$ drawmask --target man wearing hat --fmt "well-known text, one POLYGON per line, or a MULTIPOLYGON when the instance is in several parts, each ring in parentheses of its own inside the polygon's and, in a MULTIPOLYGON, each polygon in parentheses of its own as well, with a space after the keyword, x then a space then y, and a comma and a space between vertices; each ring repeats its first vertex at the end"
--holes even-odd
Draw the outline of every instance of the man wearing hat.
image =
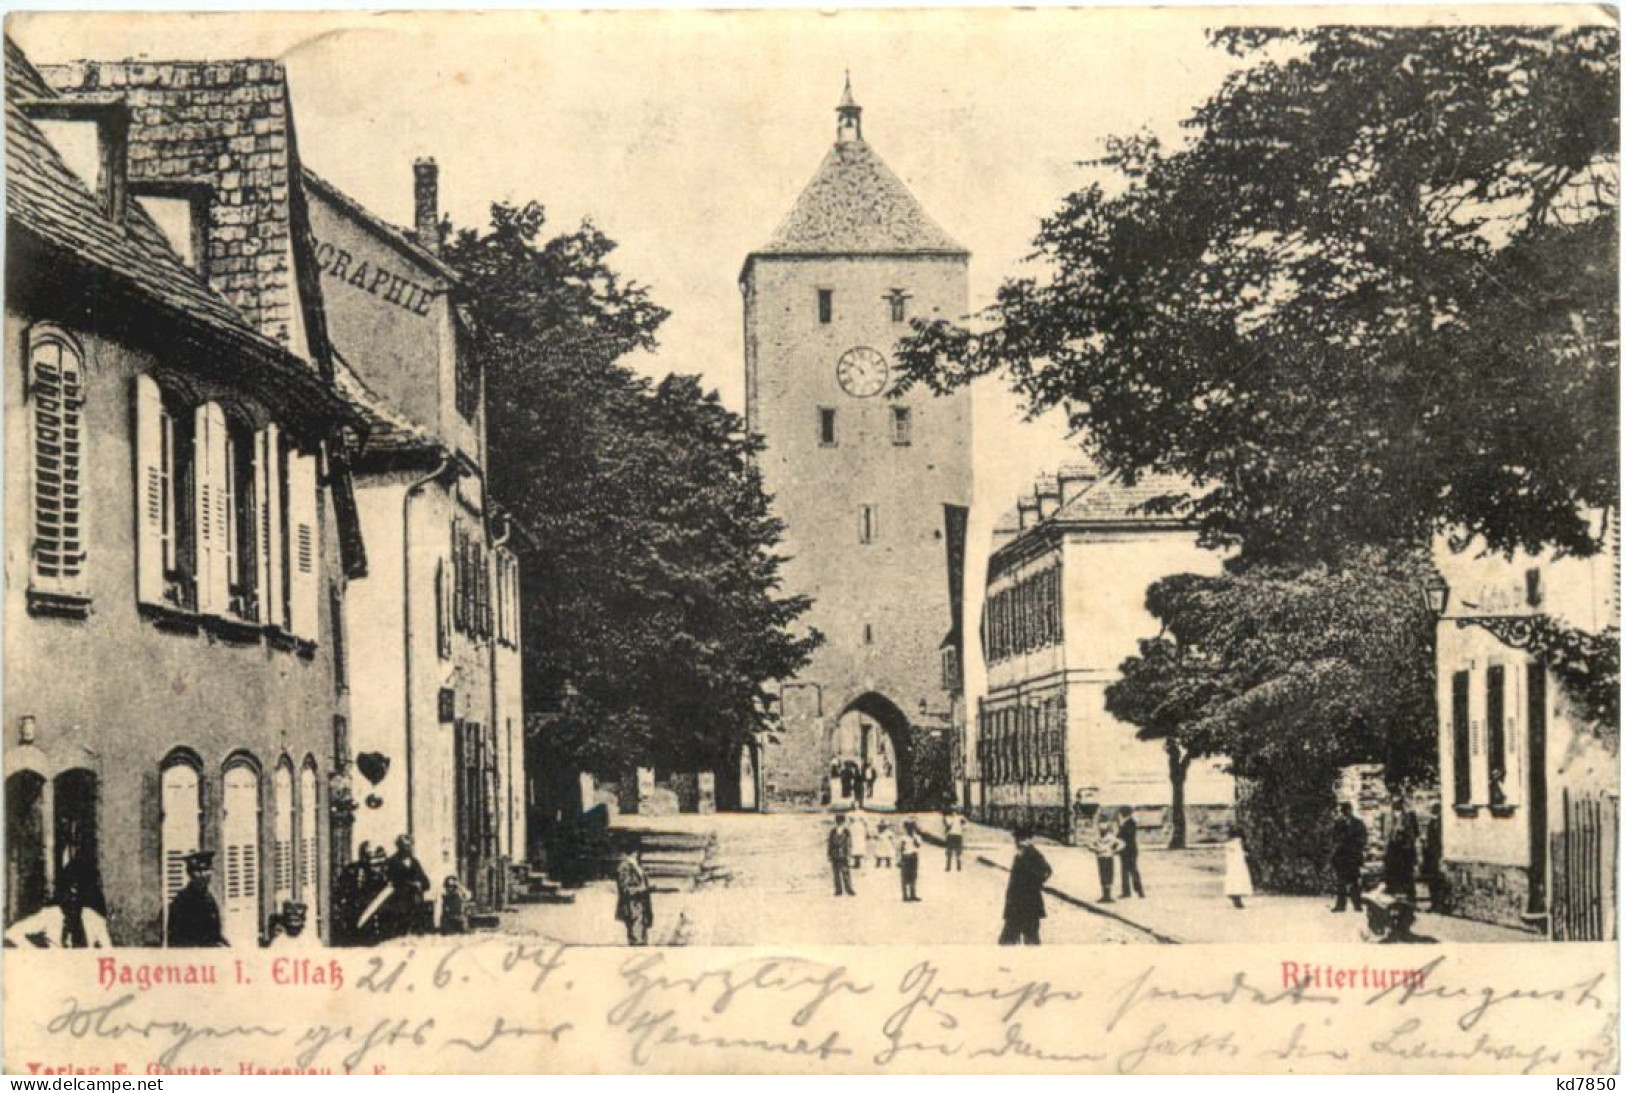
POLYGON ((184 857, 188 883, 174 898, 169 907, 167 923, 167 945, 173 948, 202 947, 223 947, 229 944, 223 935, 219 907, 210 889, 213 873, 213 851, 198 851, 184 857))
POLYGON ((1040 945, 1040 924, 1045 915, 1043 887, 1053 870, 1033 843, 1034 833, 1030 826, 1017 826, 1014 835, 1019 851, 1012 864, 1007 887, 1004 912, 1004 927, 998 942, 1002 945, 1040 945))

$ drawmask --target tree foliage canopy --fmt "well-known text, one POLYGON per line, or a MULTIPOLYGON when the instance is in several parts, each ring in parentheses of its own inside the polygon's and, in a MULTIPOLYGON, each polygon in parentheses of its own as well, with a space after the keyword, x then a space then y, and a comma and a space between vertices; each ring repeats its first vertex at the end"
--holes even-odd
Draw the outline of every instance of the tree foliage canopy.
POLYGON ((1140 655, 1124 662, 1122 679, 1107 688, 1108 711, 1138 727, 1141 739, 1175 738, 1190 755, 1227 755, 1236 774, 1257 779, 1292 768, 1332 770, 1353 763, 1383 762, 1395 783, 1429 777, 1436 767, 1433 618, 1417 590, 1431 567, 1421 553, 1400 557, 1371 548, 1346 557, 1340 566, 1256 565, 1241 573, 1210 577, 1182 574, 1160 580, 1148 590, 1147 607, 1164 626, 1160 636, 1140 643, 1140 655))
POLYGON ((919 322, 900 356, 909 380, 947 390, 983 373, 1002 372, 1036 412, 1063 406, 1107 470, 1129 474, 1157 469, 1188 477, 1206 543, 1240 545, 1247 561, 1332 559, 1363 544, 1417 544, 1443 528, 1500 549, 1595 550, 1583 510, 1613 506, 1617 495, 1618 32, 1613 28, 1471 27, 1437 29, 1337 28, 1227 31, 1214 39, 1245 62, 1186 122, 1192 139, 1171 149, 1146 136, 1113 139, 1100 162, 1115 181, 1075 191, 1041 226, 1035 257, 1044 276, 1007 281, 990 310, 971 326, 919 322))
POLYGON ((602 774, 620 774, 630 765, 694 765, 725 761, 733 747, 770 722, 765 682, 793 674, 818 640, 789 632, 807 603, 778 593, 780 523, 769 512, 742 421, 693 377, 671 376, 652 384, 620 361, 628 351, 654 348, 657 330, 667 315, 642 285, 621 279, 607 262, 616 245, 590 223, 545 240, 542 206, 495 204, 487 232, 458 231, 446 250, 471 314, 472 349, 486 370, 490 490, 519 523, 525 592, 524 645, 528 706, 559 709, 546 738, 551 752, 602 774))

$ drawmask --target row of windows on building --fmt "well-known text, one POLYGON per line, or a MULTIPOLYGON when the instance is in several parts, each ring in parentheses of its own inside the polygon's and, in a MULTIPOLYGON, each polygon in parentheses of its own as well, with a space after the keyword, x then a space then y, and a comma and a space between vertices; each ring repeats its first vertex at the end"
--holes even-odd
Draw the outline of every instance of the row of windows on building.
MULTIPOLYGON (((891 322, 901 324, 907 320, 907 301, 911 298, 902 288, 894 288, 880 298, 887 306, 891 322)), ((817 313, 820 324, 828 324, 834 321, 835 309, 835 291, 830 288, 818 288, 817 293, 817 313)))
POLYGON ((1050 566, 989 597, 985 608, 983 641, 989 662, 993 662, 1058 643, 1062 640, 1061 570, 1059 566, 1050 566))
MULTIPOLYGON (((136 468, 138 477, 137 593, 140 603, 276 627, 308 641, 316 640, 319 569, 317 458, 289 446, 275 423, 256 428, 246 416, 143 373, 134 378, 136 468)), ((84 355, 72 337, 53 327, 31 330, 26 397, 32 405, 33 505, 30 588, 39 593, 84 598, 89 552, 86 536, 84 487, 88 454, 84 436, 85 388, 84 355)))
MULTIPOLYGON (((1486 804, 1493 809, 1513 805, 1511 781, 1508 776, 1509 746, 1515 746, 1516 737, 1507 710, 1508 674, 1504 665, 1489 665, 1484 672, 1484 710, 1483 733, 1477 732, 1471 717, 1472 671, 1456 671, 1451 678, 1451 740, 1454 806, 1465 807, 1486 804), (1481 763, 1485 772, 1483 798, 1475 799, 1474 768, 1481 763)), ((1532 662, 1524 665, 1527 726, 1531 739, 1543 739, 1546 723, 1546 670, 1541 664, 1532 662)))
POLYGON ((1066 711, 1064 698, 1057 693, 1034 704, 1027 703, 980 711, 976 752, 983 778, 990 783, 1052 783, 1062 780, 1065 772, 1063 747, 1066 711))
POLYGON ((261 766, 251 754, 237 753, 223 766, 217 786, 207 777, 202 762, 191 752, 177 749, 160 767, 160 867, 166 938, 168 908, 175 895, 186 885, 185 857, 205 847, 206 830, 214 831, 223 933, 235 947, 257 946, 265 907, 276 908, 294 898, 306 904, 318 933, 325 918, 325 904, 319 894, 319 791, 316 759, 308 755, 296 772, 292 760, 284 756, 272 772, 269 801, 263 797, 261 766), (265 848, 262 843, 262 811, 271 810, 270 889, 264 887, 265 848))
POLYGON ((489 640, 494 637, 505 646, 517 647, 519 640, 519 588, 517 558, 505 551, 491 551, 468 524, 456 519, 453 523, 451 566, 438 563, 436 574, 437 606, 437 644, 442 660, 452 657, 452 635, 453 631, 478 640, 489 640))
MULTIPOLYGON (((893 446, 907 447, 912 444, 912 407, 894 405, 889 408, 889 432, 893 446)), ((820 447, 839 447, 838 415, 836 408, 820 407, 818 411, 818 434, 820 447)))

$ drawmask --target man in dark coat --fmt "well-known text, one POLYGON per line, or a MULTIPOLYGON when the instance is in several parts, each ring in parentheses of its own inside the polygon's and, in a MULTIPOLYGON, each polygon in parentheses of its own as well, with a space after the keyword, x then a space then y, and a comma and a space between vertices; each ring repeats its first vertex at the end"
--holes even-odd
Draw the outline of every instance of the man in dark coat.
POLYGON ((384 916, 383 929, 386 937, 398 937, 425 932, 424 911, 428 908, 432 917, 432 906, 425 901, 430 888, 430 881, 419 860, 415 857, 413 842, 410 836, 403 834, 396 839, 396 852, 388 859, 385 869, 386 878, 391 889, 391 896, 381 912, 384 916))
POLYGON ((1118 810, 1116 836, 1121 848, 1118 853, 1120 862, 1121 884, 1120 898, 1128 898, 1132 892, 1142 899, 1146 896, 1138 869, 1137 822, 1130 807, 1124 806, 1118 810))
POLYGON ((223 947, 229 944, 223 936, 220 909, 210 890, 213 873, 213 852, 200 851, 187 856, 184 860, 188 883, 173 899, 168 910, 167 931, 167 945, 172 948, 207 947, 223 947))
POLYGON ((370 842, 364 841, 360 844, 356 859, 343 867, 334 883, 333 940, 336 946, 351 946, 359 943, 356 928, 357 920, 365 906, 363 899, 371 847, 370 842))
POLYGON ((1361 878, 1368 833, 1366 825, 1353 812, 1351 804, 1345 801, 1338 805, 1338 814, 1333 823, 1331 864, 1336 884, 1336 902, 1331 911, 1342 913, 1351 898, 1355 912, 1364 910, 1361 878))
POLYGON ((852 843, 850 830, 846 824, 845 814, 837 814, 827 839, 827 853, 833 875, 835 896, 854 895, 850 869, 852 843))
POLYGON ((1004 927, 999 939, 1000 945, 1040 945, 1040 924, 1045 915, 1043 886, 1053 872, 1046 860, 1033 844, 1033 832, 1028 827, 1017 827, 1015 834, 1018 852, 1012 864, 1005 897, 1004 927))
POLYGON ((1385 873, 1385 889, 1389 895, 1414 899, 1419 828, 1415 814, 1410 810, 1402 796, 1396 794, 1393 799, 1392 810, 1388 818, 1384 859, 1385 873))

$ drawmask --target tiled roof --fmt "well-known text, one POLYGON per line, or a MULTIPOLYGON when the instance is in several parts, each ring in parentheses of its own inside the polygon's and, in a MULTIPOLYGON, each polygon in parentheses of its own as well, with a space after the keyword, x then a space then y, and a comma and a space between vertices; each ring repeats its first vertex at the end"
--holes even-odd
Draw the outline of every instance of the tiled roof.
POLYGON ((243 316, 211 288, 173 252, 162 232, 134 202, 129 204, 122 228, 107 217, 101 202, 66 164, 21 107, 22 101, 53 98, 54 94, 14 42, 5 39, 6 100, 6 213, 9 222, 47 243, 123 281, 154 302, 280 357, 284 350, 259 335, 243 316))
POLYGON ((1146 505, 1156 499, 1170 495, 1187 496, 1194 490, 1189 482, 1177 476, 1165 474, 1144 474, 1131 487, 1116 477, 1096 481, 1070 502, 1062 506, 1051 519, 1069 523, 1119 523, 1180 521, 1185 518, 1178 512, 1146 511, 1146 505))
POLYGON ((927 215, 905 185, 864 141, 856 139, 836 143, 773 236, 756 254, 822 254, 915 253, 961 255, 968 253, 927 215))
POLYGON ((123 96, 130 108, 129 169, 132 182, 203 182, 212 190, 205 271, 212 285, 260 330, 284 345, 290 344, 296 301, 292 247, 292 166, 297 164, 287 83, 282 65, 269 61, 240 60, 223 62, 82 61, 41 67, 40 72, 57 91, 68 97, 114 92, 123 96))
POLYGON ((422 246, 406 231, 384 220, 307 167, 301 169, 304 182, 310 190, 323 194, 350 214, 370 227, 404 255, 452 282, 460 279, 455 270, 439 257, 422 246))
POLYGON ((396 455, 410 452, 444 450, 444 446, 428 432, 391 410, 380 396, 373 392, 336 349, 334 356, 334 383, 341 397, 357 410, 364 424, 367 436, 352 448, 360 459, 375 455, 396 455))

